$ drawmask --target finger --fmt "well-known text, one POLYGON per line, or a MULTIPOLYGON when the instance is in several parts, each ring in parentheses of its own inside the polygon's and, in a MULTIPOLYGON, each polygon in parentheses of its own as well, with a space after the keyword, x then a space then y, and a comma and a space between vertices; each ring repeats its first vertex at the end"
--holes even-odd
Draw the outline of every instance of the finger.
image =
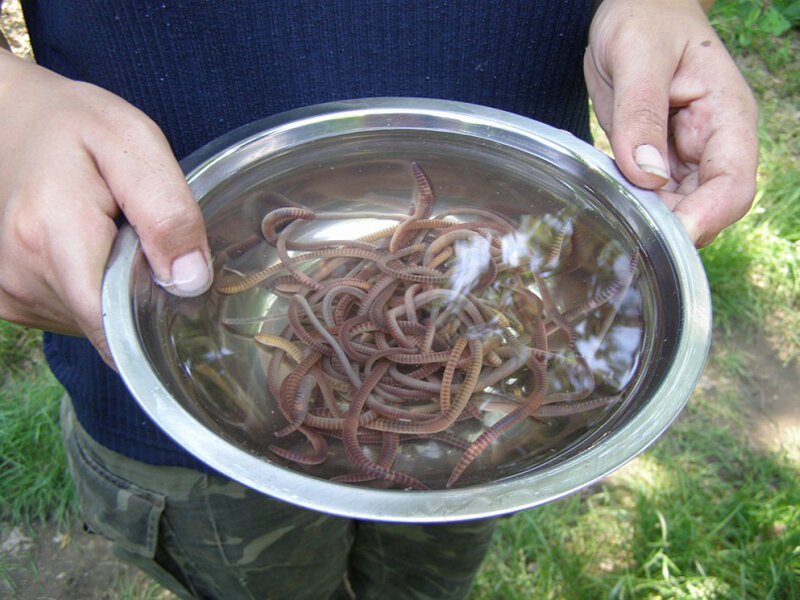
MULTIPOLYGON (((725 227, 738 220, 746 214, 752 204, 755 193, 755 171, 757 167, 757 155, 752 157, 748 156, 737 156, 737 162, 729 162, 721 155, 701 162, 701 166, 695 177, 689 177, 673 192, 660 192, 664 200, 681 222, 695 245, 701 247, 709 244, 725 227), (716 164, 737 165, 738 169, 730 168, 715 168, 716 164)), ((747 151, 743 149, 741 154, 746 155, 747 151)))
POLYGON ((666 204, 674 207, 673 212, 680 222, 691 240, 698 247, 703 247, 711 243, 722 230, 732 222, 739 219, 746 213, 750 203, 746 201, 737 205, 734 210, 729 201, 730 197, 728 191, 732 186, 732 178, 728 176, 723 176, 712 180, 688 195, 678 193, 663 191, 658 192, 666 204))
MULTIPOLYGON (((758 134, 758 108, 747 86, 742 80, 740 86, 732 85, 695 103, 692 108, 677 116, 674 122, 676 133, 676 151, 690 156, 698 136, 687 133, 703 131, 702 123, 706 123, 705 141, 697 161, 697 189, 683 182, 677 191, 686 193, 676 204, 673 210, 685 225, 696 232, 694 240, 699 247, 709 244, 720 231, 746 214, 752 204, 755 193, 759 153, 758 134)), ((735 81, 735 71, 725 81, 735 81)))
POLYGON ((168 142, 155 124, 137 111, 131 109, 123 114, 114 116, 115 129, 99 130, 87 141, 88 148, 96 161, 100 172, 120 208, 139 236, 143 250, 158 283, 173 294, 184 296, 195 296, 207 291, 212 281, 209 250, 201 212, 170 149, 168 142), (119 123, 123 124, 122 135, 119 129, 119 123))
POLYGON ((677 67, 675 54, 670 49, 641 41, 628 46, 639 54, 634 60, 629 57, 616 61, 610 71, 613 82, 613 99, 610 134, 609 139, 615 159, 621 171, 634 184, 647 189, 658 189, 667 183, 670 177, 667 159, 667 141, 670 85, 677 67))
POLYGON ((65 247, 51 248, 53 271, 48 277, 48 283, 69 309, 71 316, 80 328, 81 334, 87 337, 107 364, 113 365, 102 321, 101 293, 103 274, 108 253, 117 232, 114 222, 100 210, 95 208, 91 213, 84 213, 81 222, 92 231, 92 235, 74 238, 74 225, 67 219, 51 220, 48 225, 48 240, 64 240, 65 247))

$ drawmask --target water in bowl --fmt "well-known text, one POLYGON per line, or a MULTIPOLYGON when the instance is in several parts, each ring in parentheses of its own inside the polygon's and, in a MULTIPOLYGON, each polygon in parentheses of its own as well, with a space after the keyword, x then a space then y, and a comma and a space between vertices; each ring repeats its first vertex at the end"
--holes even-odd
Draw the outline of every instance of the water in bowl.
POLYGON ((563 183, 549 165, 517 163, 502 155, 502 178, 496 164, 436 148, 398 145, 389 156, 359 150, 315 161, 312 153, 298 166, 291 156, 277 158, 229 186, 214 191, 206 203, 209 236, 215 256, 216 286, 199 301, 164 297, 163 342, 192 394, 194 415, 249 452, 310 475, 356 485, 431 490, 476 485, 550 464, 598 440, 640 383, 638 376, 653 336, 646 331, 654 308, 648 302, 647 260, 616 220, 588 191, 563 183))

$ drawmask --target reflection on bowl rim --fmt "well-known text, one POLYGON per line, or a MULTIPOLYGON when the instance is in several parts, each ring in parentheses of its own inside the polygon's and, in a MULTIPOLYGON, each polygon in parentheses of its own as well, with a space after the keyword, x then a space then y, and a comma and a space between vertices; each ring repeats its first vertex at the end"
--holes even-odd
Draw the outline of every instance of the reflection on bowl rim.
POLYGON ((367 127, 374 129, 409 129, 408 117, 425 123, 426 128, 441 123, 460 124, 474 135, 491 132, 493 141, 502 143, 504 134, 547 148, 552 157, 566 154, 605 179, 611 181, 634 210, 646 220, 670 254, 675 276, 679 281, 682 307, 675 356, 651 396, 632 417, 602 440, 577 455, 540 470, 494 482, 461 488, 425 491, 381 490, 330 482, 296 472, 232 445, 199 423, 174 399, 147 360, 139 339, 131 293, 133 267, 142 257, 136 235, 128 225, 121 229, 110 257, 103 285, 104 324, 111 352, 122 378, 145 412, 188 452, 240 483, 282 500, 322 512, 353 518, 401 522, 442 522, 494 516, 532 507, 566 496, 601 479, 642 453, 668 428, 688 400, 700 376, 710 346, 711 302, 705 273, 696 251, 677 220, 654 193, 635 188, 624 179, 610 158, 570 134, 520 116, 490 108, 449 101, 406 98, 373 98, 317 105, 269 117, 233 131, 192 154, 182 164, 193 192, 200 199, 225 176, 225 157, 248 152, 248 160, 264 157, 275 150, 267 141, 278 132, 342 135, 367 127))

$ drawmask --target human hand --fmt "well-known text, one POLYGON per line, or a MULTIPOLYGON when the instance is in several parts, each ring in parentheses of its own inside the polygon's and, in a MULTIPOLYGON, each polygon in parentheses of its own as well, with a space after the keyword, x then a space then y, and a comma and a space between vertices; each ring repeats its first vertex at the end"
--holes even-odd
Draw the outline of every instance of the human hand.
POLYGON ((710 25, 697 0, 603 0, 592 22, 584 64, 586 81, 600 125, 608 135, 616 162, 624 175, 634 184, 644 188, 655 189, 681 222, 694 243, 699 247, 709 244, 720 231, 743 216, 752 204, 758 158, 757 107, 744 78, 710 25))
POLYGON ((190 296, 201 294, 211 284, 210 257, 201 213, 162 132, 147 116, 117 96, 92 85, 71 81, 0 50, 0 129, 3 133, 0 153, 0 318, 28 326, 66 334, 87 336, 106 361, 111 364, 101 316, 101 287, 104 270, 117 230, 114 220, 122 211, 136 231, 156 280, 174 294, 190 296))

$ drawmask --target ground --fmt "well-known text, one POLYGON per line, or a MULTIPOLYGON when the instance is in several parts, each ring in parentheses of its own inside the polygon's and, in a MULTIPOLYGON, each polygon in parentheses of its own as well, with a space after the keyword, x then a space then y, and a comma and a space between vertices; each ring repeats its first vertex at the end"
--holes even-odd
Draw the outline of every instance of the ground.
MULTIPOLYGON (((116 561, 110 553, 108 545, 102 537, 84 532, 80 523, 74 523, 66 533, 51 523, 39 524, 29 528, 13 527, 0 523, 0 552, 4 560, 0 562, 0 596, 30 600, 48 599, 69 600, 136 598, 166 599, 175 597, 150 583, 142 574, 116 561)), ((788 362, 781 359, 767 337, 747 332, 714 342, 712 354, 730 348, 742 349, 747 359, 748 376, 742 379, 750 415, 748 434, 755 443, 766 450, 787 450, 793 453, 800 451, 800 413, 796 407, 797 389, 800 382, 800 368, 796 357, 788 362)), ((19 15, 19 5, 15 0, 4 3, 0 29, 9 33, 11 48, 24 55, 26 42, 19 15)), ((715 389, 721 376, 712 364, 707 368, 697 387, 705 392, 715 389)))
POLYGON ((139 576, 134 571, 118 561, 110 554, 107 542, 99 536, 85 533, 78 522, 66 533, 50 522, 31 529, 16 527, 4 531, 0 552, 6 554, 7 567, 13 565, 3 576, 6 581, 0 581, 0 596, 29 600, 52 599, 62 600, 111 599, 110 590, 118 589, 128 581, 131 587, 139 576))
MULTIPOLYGON (((800 384, 800 369, 796 358, 787 363, 780 360, 769 341, 763 337, 739 335, 735 339, 734 345, 747 349, 749 364, 750 380, 746 382, 747 409, 751 417, 751 427, 748 432, 750 439, 759 447, 765 450, 783 450, 797 453, 800 449, 800 412, 797 407, 798 403, 798 384, 800 384)), ((712 376, 707 373, 701 380, 700 386, 707 384, 712 376)))
MULTIPOLYGON (((109 590, 128 590, 132 598, 168 599, 175 597, 150 584, 141 573, 122 564, 113 558, 104 539, 97 535, 85 533, 77 522, 65 533, 51 523, 35 525, 32 529, 1 527, 0 552, 5 554, 7 573, 0 572, 0 597, 8 596, 22 600, 56 600, 117 599, 121 595, 109 596, 109 590)), ((745 348, 750 376, 743 381, 750 415, 748 432, 753 442, 767 451, 783 450, 800 452, 800 413, 796 409, 797 388, 800 377, 800 368, 796 359, 788 363, 781 362, 767 338, 749 335, 715 342, 716 349, 724 345, 745 348)), ((699 382, 698 389, 706 393, 712 392, 722 376, 711 363, 699 382)))

